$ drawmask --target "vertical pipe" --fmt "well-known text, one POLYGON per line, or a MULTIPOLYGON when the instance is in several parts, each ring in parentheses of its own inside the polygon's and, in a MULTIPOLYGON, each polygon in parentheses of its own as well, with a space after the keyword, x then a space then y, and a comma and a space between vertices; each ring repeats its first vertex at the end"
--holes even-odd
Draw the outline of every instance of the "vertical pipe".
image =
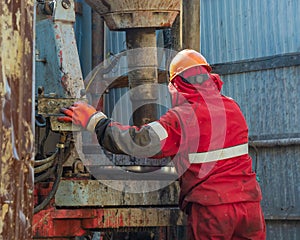
MULTIPOLYGON (((93 10, 92 11, 92 67, 93 69, 103 62, 104 58, 104 21, 101 17, 100 14, 93 10)), ((96 106, 97 110, 102 111, 104 110, 104 97, 97 94, 94 94, 94 96, 92 96, 93 106, 96 106)))
POLYGON ((94 11, 92 11, 92 65, 93 69, 95 67, 104 60, 104 21, 98 13, 94 11))
POLYGON ((158 94, 156 88, 153 84, 157 83, 158 79, 157 64, 156 35, 155 28, 146 28, 144 29, 128 29, 126 32, 126 41, 128 50, 134 50, 132 51, 128 51, 128 67, 129 71, 128 75, 129 83, 129 87, 131 90, 131 96, 130 94, 133 111, 133 123, 138 126, 148 123, 157 119, 157 106, 153 102, 157 101, 158 94))
POLYGON ((82 73, 85 78, 88 74, 89 74, 92 69, 92 20, 91 18, 92 14, 92 10, 90 6, 84 1, 82 1, 83 8, 82 23, 83 30, 82 45, 82 50, 80 55, 82 60, 81 63, 82 73))
POLYGON ((182 20, 183 48, 188 48, 193 49, 197 51, 200 51, 200 0, 191 0, 185 1, 183 0, 182 3, 182 20))
POLYGON ((0 137, 1 153, 0 169, 1 173, 0 178, 0 239, 32 239, 32 233, 31 224, 33 209, 33 200, 32 196, 33 182, 33 169, 31 164, 34 158, 33 153, 34 146, 33 139, 34 134, 33 121, 33 107, 34 103, 33 94, 33 78, 34 74, 33 55, 34 41, 33 37, 34 25, 33 17, 34 9, 32 0, 12 0, 10 1, 1 1, 0 6, 0 64, 1 68, 0 81, 0 125, 1 133, 0 137))
POLYGON ((80 4, 81 8, 81 10, 80 14, 77 14, 76 24, 79 24, 76 27, 77 40, 80 40, 77 42, 78 46, 78 53, 80 57, 81 68, 82 74, 84 78, 89 74, 92 69, 92 20, 91 18, 92 14, 92 10, 90 6, 83 0, 76 0, 77 4, 80 4))
POLYGON ((182 11, 178 14, 171 28, 172 34, 172 48, 177 51, 180 51, 182 48, 182 29, 181 25, 182 23, 181 19, 182 11))

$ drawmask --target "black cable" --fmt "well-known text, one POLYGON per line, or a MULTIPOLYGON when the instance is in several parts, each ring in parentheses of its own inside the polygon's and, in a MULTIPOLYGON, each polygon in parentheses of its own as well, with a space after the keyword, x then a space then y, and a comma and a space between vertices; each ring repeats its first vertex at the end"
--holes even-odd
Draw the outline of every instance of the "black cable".
POLYGON ((55 172, 56 166, 52 166, 54 167, 50 168, 44 173, 34 178, 34 183, 37 183, 42 181, 48 178, 55 172))
POLYGON ((44 146, 47 139, 49 135, 50 131, 50 120, 48 117, 46 120, 46 129, 45 134, 42 140, 41 140, 39 152, 44 159, 45 157, 44 150, 44 146))
POLYGON ((37 127, 42 127, 40 128, 46 127, 46 118, 40 114, 35 114, 35 123, 37 127))
MULTIPOLYGON (((55 171, 58 160, 58 149, 56 155, 56 156, 53 163, 53 167, 48 169, 45 173, 41 174, 38 176, 34 178, 34 183, 37 183, 42 181, 50 177, 55 171)), ((70 149, 67 148, 65 152, 64 157, 66 160, 69 156, 70 154, 70 149)))
POLYGON ((56 158, 58 153, 58 148, 52 155, 46 158, 37 160, 34 161, 34 166, 37 167, 35 166, 40 166, 46 164, 50 162, 53 162, 55 158, 56 158))
POLYGON ((46 207, 50 202, 50 201, 54 196, 57 190, 62 176, 63 170, 64 152, 64 148, 59 148, 58 159, 56 171, 56 178, 53 185, 51 190, 46 198, 38 205, 34 208, 34 214, 38 213, 40 211, 46 207))

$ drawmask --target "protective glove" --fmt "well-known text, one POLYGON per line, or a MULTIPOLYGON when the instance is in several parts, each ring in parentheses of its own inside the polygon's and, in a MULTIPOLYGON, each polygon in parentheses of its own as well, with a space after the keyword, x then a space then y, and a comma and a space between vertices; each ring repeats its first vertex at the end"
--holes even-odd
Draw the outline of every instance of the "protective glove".
POLYGON ((63 122, 72 122, 75 124, 87 129, 89 131, 93 132, 97 123, 103 118, 107 118, 105 114, 101 112, 97 112, 95 108, 88 104, 84 102, 76 102, 71 106, 67 108, 63 108, 62 107, 61 112, 65 114, 67 116, 57 117, 58 121, 63 122))

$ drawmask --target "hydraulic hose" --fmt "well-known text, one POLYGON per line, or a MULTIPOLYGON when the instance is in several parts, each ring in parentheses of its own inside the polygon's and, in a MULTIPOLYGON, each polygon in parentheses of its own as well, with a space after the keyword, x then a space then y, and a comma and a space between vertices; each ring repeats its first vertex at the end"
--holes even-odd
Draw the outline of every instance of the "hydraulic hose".
POLYGON ((45 117, 44 117, 40 114, 36 114, 35 117, 35 122, 36 126, 42 128, 46 127, 46 121, 45 117))
POLYGON ((57 156, 59 151, 58 150, 57 148, 56 150, 50 157, 43 159, 39 160, 35 160, 34 162, 34 166, 40 166, 46 164, 50 162, 53 162, 54 160, 57 156))
POLYGON ((48 117, 46 120, 46 127, 45 134, 42 140, 41 141, 39 152, 43 157, 44 155, 44 146, 47 139, 50 133, 50 121, 48 117))
MULTIPOLYGON (((44 173, 34 178, 34 183, 37 183, 42 181, 48 178, 55 172, 56 166, 51 167, 53 168, 50 168, 44 173)), ((55 165, 55 163, 53 164, 55 165)))
POLYGON ((38 167, 36 167, 34 168, 34 172, 35 174, 40 173, 46 170, 52 166, 53 165, 53 161, 51 162, 49 162, 38 167))
POLYGON ((38 205, 34 208, 34 214, 38 213, 40 211, 46 207, 54 196, 58 188, 62 175, 63 171, 64 153, 64 143, 59 143, 58 145, 57 143, 58 153, 58 161, 56 167, 56 174, 55 172, 56 177, 51 190, 46 198, 38 205))

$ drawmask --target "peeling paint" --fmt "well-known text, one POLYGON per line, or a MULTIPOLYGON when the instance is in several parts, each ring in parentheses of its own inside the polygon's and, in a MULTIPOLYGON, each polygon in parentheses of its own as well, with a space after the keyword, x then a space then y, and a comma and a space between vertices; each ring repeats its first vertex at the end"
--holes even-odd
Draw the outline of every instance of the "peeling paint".
POLYGON ((1 210, 1 214, 0 229, 0 234, 3 232, 3 228, 4 222, 5 217, 9 209, 9 205, 7 204, 3 204, 1 210))
POLYGON ((11 140, 11 134, 9 130, 3 127, 2 128, 2 143, 1 150, 2 148, 1 163, 0 188, 0 192, 1 196, 3 195, 7 195, 8 192, 7 191, 6 186, 3 185, 4 182, 5 184, 5 179, 8 173, 11 166, 12 152, 12 145, 10 144, 11 140))
POLYGON ((11 30, 13 25, 11 16, 9 15, 11 14, 9 10, 8 5, 3 5, 3 13, 0 18, 0 20, 2 23, 1 33, 2 35, 2 45, 1 43, 2 49, 1 54, 2 59, 5 59, 6 64, 4 66, 7 74, 14 73, 12 72, 17 73, 16 69, 16 65, 20 65, 22 57, 19 55, 23 52, 19 51, 8 51, 11 47, 11 43, 14 43, 15 46, 17 46, 17 49, 20 49, 20 33, 17 31, 13 31, 11 30))
POLYGON ((33 2, 33 0, 10 0, 0 2, 0 72, 0 129, 1 133, 0 138, 1 153, 0 168, 1 172, 0 179, 0 239, 32 239, 31 223, 33 210, 32 201, 32 195, 28 194, 33 187, 32 167, 31 165, 33 154, 33 143, 34 139, 33 135, 32 102, 33 51, 33 2))
POLYGON ((18 33, 20 30, 20 22, 21 14, 19 10, 16 14, 15 12, 16 19, 17 29, 18 33))

